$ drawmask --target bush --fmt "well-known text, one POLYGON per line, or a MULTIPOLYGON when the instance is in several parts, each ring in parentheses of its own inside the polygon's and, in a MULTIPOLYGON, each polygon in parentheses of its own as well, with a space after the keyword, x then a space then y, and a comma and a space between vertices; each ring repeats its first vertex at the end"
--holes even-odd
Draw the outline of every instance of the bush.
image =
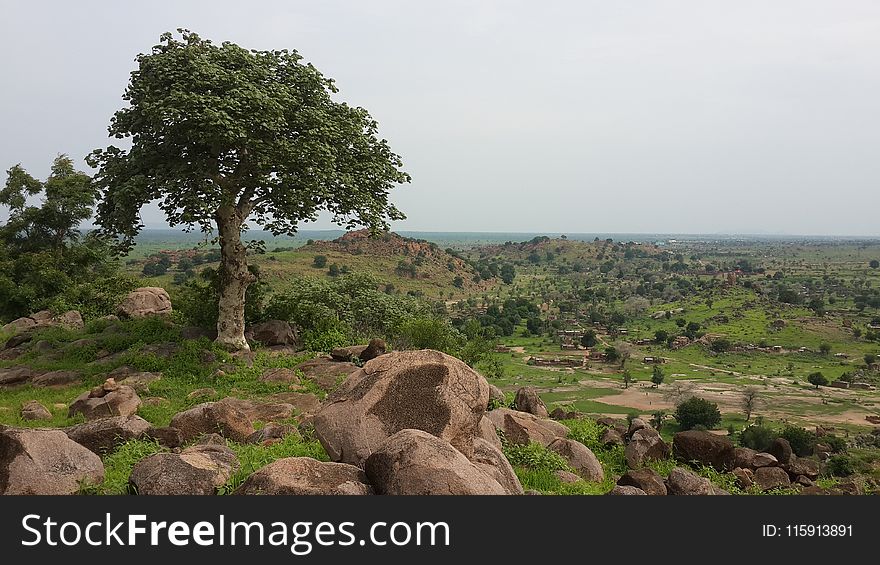
POLYGON ((303 344, 306 350, 318 352, 329 352, 336 348, 348 345, 352 340, 345 332, 337 328, 330 328, 322 331, 316 330, 308 330, 302 333, 303 344))
POLYGON ((536 470, 552 471, 559 470, 570 470, 570 467, 564 458, 557 453, 546 448, 539 444, 533 442, 526 445, 514 444, 505 442, 503 448, 503 452, 511 465, 536 470))
POLYGON ((778 436, 776 432, 770 428, 759 424, 755 424, 747 427, 740 433, 740 446, 747 447, 763 453, 767 450, 778 436))
POLYGON ((409 319, 405 322, 397 333, 393 341, 398 349, 433 349, 449 353, 458 350, 463 341, 462 336, 448 321, 437 318, 427 317, 409 319))
POLYGON ((838 436, 832 435, 828 435, 822 438, 822 443, 826 444, 831 448, 834 453, 840 453, 846 451, 847 447, 847 443, 845 439, 838 436))
POLYGON ((846 477, 856 473, 856 465, 851 457, 844 455, 833 455, 828 461, 826 465, 826 472, 831 475, 837 477, 846 477))
POLYGON ((721 422, 721 415, 719 410, 717 404, 698 397, 693 397, 678 404, 676 408, 675 417, 679 425, 682 430, 689 430, 698 426, 702 426, 709 430, 721 422))
POLYGON ((814 372, 809 375, 807 380, 818 389, 820 385, 821 386, 826 386, 829 382, 827 378, 820 372, 814 372))
POLYGON ((802 457, 812 455, 817 438, 815 434, 803 428, 794 426, 787 426, 780 435, 789 442, 795 455, 802 457))
POLYGON ((316 255, 313 260, 313 267, 317 268, 321 268, 321 269, 325 267, 327 263, 327 257, 323 255, 316 255))

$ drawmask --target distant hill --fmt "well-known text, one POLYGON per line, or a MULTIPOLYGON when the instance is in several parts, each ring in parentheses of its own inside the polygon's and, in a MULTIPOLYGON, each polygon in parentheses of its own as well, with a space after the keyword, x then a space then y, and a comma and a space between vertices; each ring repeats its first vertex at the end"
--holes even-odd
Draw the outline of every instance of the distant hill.
POLYGON ((538 236, 528 241, 481 246, 472 250, 472 257, 479 260, 495 259, 511 261, 520 264, 553 262, 557 259, 588 264, 610 260, 652 257, 658 257, 668 252, 653 244, 629 242, 618 242, 599 239, 592 241, 586 241, 538 236))

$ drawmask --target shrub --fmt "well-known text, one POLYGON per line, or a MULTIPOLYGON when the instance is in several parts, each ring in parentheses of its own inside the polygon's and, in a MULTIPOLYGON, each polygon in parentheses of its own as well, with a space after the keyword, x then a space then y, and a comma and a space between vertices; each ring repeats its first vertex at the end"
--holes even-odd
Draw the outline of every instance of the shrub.
POLYGON ((329 352, 336 348, 345 346, 350 343, 351 339, 345 332, 338 328, 330 328, 325 330, 308 330, 304 332, 302 336, 305 349, 311 351, 329 352))
POLYGON ((462 341, 462 336, 448 321, 437 318, 427 317, 409 319, 402 325, 394 339, 394 343, 401 349, 433 349, 446 352, 451 352, 458 349, 462 341))
POLYGON ((815 444, 817 439, 815 434, 803 428, 794 426, 787 426, 780 435, 789 442, 795 455, 802 457, 812 455, 815 444))
POLYGON ((535 470, 553 471, 558 470, 569 470, 570 468, 565 459, 557 453, 546 448, 539 444, 533 442, 525 445, 505 443, 502 451, 512 466, 525 467, 535 470))
POLYGON ((327 257, 323 255, 316 255, 313 260, 313 267, 321 269, 325 267, 327 263, 327 257))
POLYGON ((717 404, 698 397, 693 397, 678 404, 676 408, 675 417, 679 425, 682 430, 689 430, 694 428, 698 425, 710 429, 717 425, 721 420, 721 415, 719 410, 717 404))
POLYGON ((843 455, 833 455, 828 461, 826 465, 826 472, 831 475, 837 477, 846 477, 855 474, 856 470, 856 467, 853 461, 849 456, 843 455))
POLYGON ((841 453, 847 449, 847 443, 845 439, 838 436, 832 435, 828 435, 822 438, 822 442, 826 444, 831 448, 834 453, 841 453))
POLYGON ((759 424, 755 424, 747 427, 740 433, 740 445, 746 447, 763 452, 769 449, 774 440, 778 437, 776 432, 769 427, 759 424))
MULTIPOLYGON (((190 280, 178 287, 171 298, 175 310, 179 311, 185 320, 192 325, 204 328, 212 328, 216 327, 219 314, 219 274, 214 268, 205 268, 200 272, 198 277, 190 280)), ((257 281, 253 283, 247 288, 245 296, 245 320, 248 325, 263 320, 263 303, 269 286, 260 280, 260 272, 257 266, 248 266, 251 273, 257 277, 257 281)))

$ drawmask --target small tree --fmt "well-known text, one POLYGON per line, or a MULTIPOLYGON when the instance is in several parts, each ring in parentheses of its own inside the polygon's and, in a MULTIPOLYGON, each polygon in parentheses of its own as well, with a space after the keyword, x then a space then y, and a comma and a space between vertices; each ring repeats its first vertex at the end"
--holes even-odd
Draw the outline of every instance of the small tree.
POLYGON ((820 386, 824 386, 828 385, 828 379, 820 372, 813 372, 808 377, 808 382, 814 385, 817 390, 820 386))
POLYGON ((675 417, 679 424, 682 430, 689 430, 697 426, 701 426, 707 429, 711 429, 721 422, 721 415, 719 410, 717 404, 698 397, 694 397, 680 403, 676 408, 675 417))
POLYGON ((864 355, 864 358, 866 365, 870 366, 877 362, 878 356, 877 358, 877 354, 869 353, 864 355))
POLYGON ((328 275, 332 277, 336 277, 340 275, 341 274, 341 270, 338 264, 334 263, 332 264, 331 264, 328 270, 328 275))
POLYGON ((324 255, 316 255, 313 260, 313 267, 317 268, 322 269, 326 266, 327 262, 327 257, 324 255))
POLYGON ((820 353, 823 355, 827 355, 831 352, 832 348, 830 344, 826 343, 821 343, 819 347, 820 353))
POLYGON ((401 169, 401 160, 378 135, 378 126, 366 110, 333 100, 337 86, 293 50, 251 51, 228 42, 217 45, 187 30, 179 30, 181 40, 166 32, 148 53, 140 55, 123 97, 128 105, 115 113, 108 130, 113 137, 131 140, 130 150, 111 146, 93 151, 87 162, 98 170, 93 182, 103 195, 95 217, 103 232, 116 237, 120 251, 128 249, 142 226, 138 210, 149 202, 158 200, 170 226, 199 227, 203 232, 217 231, 221 250, 217 343, 233 350, 249 350, 244 334, 245 291, 255 280, 248 268, 246 247, 240 236, 250 221, 277 235, 294 235, 301 221, 315 220, 323 209, 347 227, 364 226, 375 232, 387 229, 390 221, 405 217, 387 200, 391 188, 410 179, 401 169))
POLYGON ((654 339, 656 343, 664 343, 668 340, 670 336, 668 331, 663 329, 657 329, 654 334, 654 339))
POLYGON ((605 359, 609 362, 615 362, 620 360, 620 355, 615 346, 610 346, 605 349, 605 359))
POLYGON ((875 259, 870 261, 869 265, 872 269, 876 269, 880 268, 880 260, 875 259))
POLYGON ((625 369, 622 374, 623 381, 624 385, 624 388, 627 389, 633 380, 632 376, 629 370, 625 369))
POLYGON ((594 347, 598 343, 596 333, 594 329, 588 329, 581 338, 580 342, 583 347, 588 348, 594 347))
POLYGON ((655 365, 652 372, 651 381, 654 385, 655 388, 664 382, 665 376, 663 370, 657 365, 655 365))
POLYGON ((760 393, 758 388, 754 386, 748 386, 743 389, 741 404, 741 406, 748 422, 752 414, 759 402, 759 395, 760 393))

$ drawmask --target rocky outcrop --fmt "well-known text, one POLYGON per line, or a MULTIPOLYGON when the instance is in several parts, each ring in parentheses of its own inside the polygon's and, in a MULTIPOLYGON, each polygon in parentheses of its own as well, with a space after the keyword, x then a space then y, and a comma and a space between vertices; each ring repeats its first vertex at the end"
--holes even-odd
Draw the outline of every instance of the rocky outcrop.
POLYGON ((113 450, 119 445, 127 441, 140 438, 152 427, 150 423, 136 415, 101 418, 74 426, 66 430, 67 436, 95 453, 100 455, 113 450))
POLYGON ((169 316, 172 312, 172 305, 168 294, 163 288, 157 287, 142 287, 131 291, 121 303, 117 306, 116 313, 121 318, 141 318, 151 316, 169 316))
POLYGON ((488 385, 484 378, 460 360, 437 351, 422 350, 418 351, 397 351, 372 359, 359 371, 353 374, 325 404, 313 419, 316 435, 332 460, 360 466, 389 436, 403 429, 418 429, 447 441, 466 456, 473 456, 473 442, 488 401, 488 385))
POLYGON ((133 388, 129 386, 117 384, 114 379, 108 378, 104 384, 82 394, 69 406, 68 417, 72 417, 77 414, 81 414, 88 420, 118 416, 129 416, 136 413, 141 404, 141 400, 133 388))
POLYGON ((280 320, 271 320, 251 326, 246 334, 247 338, 258 342, 266 346, 298 346, 298 340, 297 332, 288 322, 280 320))
POLYGON ((548 449, 561 455, 577 474, 588 481, 596 482, 600 482, 604 480, 604 471, 601 464, 593 452, 581 443, 571 439, 559 438, 548 445, 548 449))
POLYGON ((676 459, 685 462, 691 462, 695 461, 712 467, 720 471, 731 471, 734 467, 735 455, 734 446, 729 439, 704 431, 691 430, 676 433, 673 438, 672 452, 676 459))
POLYGON ((360 468, 347 464, 328 462, 322 462, 306 457, 296 457, 277 460, 251 474, 240 487, 233 492, 238 495, 373 495, 373 488, 368 482, 365 473, 360 468))
POLYGON ((667 489, 663 479, 656 471, 646 468, 641 469, 630 469, 617 481, 617 485, 636 487, 642 490, 645 494, 652 495, 659 495, 663 496, 667 495, 667 489))
POLYGON ((504 488, 493 478, 468 460, 464 455, 443 439, 421 430, 404 429, 387 438, 365 461, 365 472, 377 493, 389 495, 500 495, 506 493, 504 488))
POLYGON ((664 459, 669 456, 669 447, 662 439, 657 431, 649 427, 636 429, 625 449, 625 456, 628 466, 633 469, 643 466, 646 461, 664 459))
POLYGON ((4 428, 0 425, 0 495, 68 495, 77 493, 81 484, 98 484, 104 480, 104 468, 100 458, 88 449, 73 441, 61 430, 4 428))
POLYGON ((529 413, 541 418, 548 418, 549 415, 545 405, 533 387, 522 387, 516 391, 514 403, 517 410, 529 413))
POLYGON ((27 382, 39 374, 29 367, 23 366, 9 366, 11 367, 0 368, 0 386, 5 386, 22 384, 27 382))
POLYGON ((528 413, 504 408, 500 408, 487 413, 488 418, 498 430, 502 432, 506 440, 515 444, 527 444, 531 442, 539 443, 545 447, 557 439, 566 437, 569 429, 564 425, 549 419, 542 419, 528 413))
POLYGON ((242 412, 228 403, 218 402, 206 402, 179 413, 172 418, 170 426, 179 430, 185 442, 191 441, 206 433, 218 433, 237 442, 245 442, 250 435, 255 431, 251 420, 242 412))
POLYGON ((129 483, 134 491, 140 495, 214 495, 217 488, 225 484, 240 467, 239 461, 232 450, 222 445, 197 445, 186 449, 179 453, 158 453, 151 455, 140 461, 134 466, 130 474, 129 483))

